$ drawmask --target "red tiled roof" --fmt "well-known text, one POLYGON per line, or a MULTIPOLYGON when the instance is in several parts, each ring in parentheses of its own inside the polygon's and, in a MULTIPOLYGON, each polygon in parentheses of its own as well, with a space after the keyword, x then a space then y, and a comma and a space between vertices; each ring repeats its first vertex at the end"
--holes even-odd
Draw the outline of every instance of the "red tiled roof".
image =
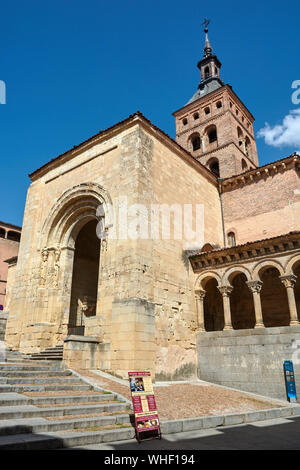
POLYGON ((188 255, 189 259, 200 255, 205 255, 209 253, 216 253, 224 251, 239 249, 245 247, 247 247, 256 243, 260 243, 264 242, 283 238, 288 237, 294 235, 300 235, 300 231, 291 231, 291 232, 268 238, 251 241, 244 244, 237 245, 233 247, 225 247, 212 250, 208 251, 201 251, 193 252, 188 255))

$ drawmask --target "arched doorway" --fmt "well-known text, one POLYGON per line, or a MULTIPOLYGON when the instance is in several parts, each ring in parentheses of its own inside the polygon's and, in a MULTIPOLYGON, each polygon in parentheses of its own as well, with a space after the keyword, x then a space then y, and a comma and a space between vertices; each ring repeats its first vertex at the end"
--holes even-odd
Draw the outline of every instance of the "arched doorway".
POLYGON ((224 318, 223 301, 222 296, 217 286, 218 284, 216 279, 212 278, 205 282, 205 287, 206 294, 204 300, 204 326, 206 331, 219 331, 223 330, 224 326, 224 318))
POLYGON ((96 314, 97 295, 98 287, 98 279, 100 255, 100 241, 96 233, 97 220, 91 220, 82 227, 77 236, 75 242, 75 246, 72 277, 70 312, 68 330, 68 334, 75 334, 84 335, 84 329, 85 319, 96 314))
POLYGON ((255 319, 255 313, 254 309, 253 296, 251 292, 246 283, 247 279, 246 275, 243 273, 237 273, 231 277, 231 285, 233 286, 233 290, 230 296, 231 315, 232 325, 233 329, 251 329, 255 327, 256 320, 255 319))
POLYGON ((278 269, 274 267, 268 267, 262 272, 260 272, 260 278, 263 283, 261 293, 261 300, 263 320, 265 327, 289 326, 290 321, 290 316, 287 295, 286 289, 280 279, 280 273, 278 269))

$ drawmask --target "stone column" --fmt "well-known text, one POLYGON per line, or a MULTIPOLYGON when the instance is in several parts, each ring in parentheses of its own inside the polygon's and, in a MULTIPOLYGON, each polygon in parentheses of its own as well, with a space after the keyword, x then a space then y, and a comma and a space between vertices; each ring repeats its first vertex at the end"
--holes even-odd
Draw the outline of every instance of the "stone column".
POLYGON ((203 154, 206 150, 206 144, 205 139, 206 137, 204 133, 202 133, 200 134, 201 144, 201 148, 203 154))
POLYGON ((294 292, 294 288, 297 278, 297 276, 293 274, 289 274, 291 275, 286 275, 280 276, 280 278, 285 287, 287 291, 288 300, 290 316, 290 325, 299 325, 299 323, 295 298, 294 292))
POLYGON ((195 292, 196 303, 197 309, 198 331, 203 332, 205 331, 204 320, 204 298, 206 294, 206 290, 199 290, 195 292))
POLYGON ((262 314, 261 300, 260 295, 261 290, 263 282, 258 280, 256 281, 247 281, 246 283, 251 291, 253 295, 254 306, 255 314, 255 320, 256 320, 254 329, 255 328, 263 328, 264 326, 262 314))
POLYGON ((229 297, 233 289, 233 287, 228 285, 224 286, 218 286, 218 288, 223 298, 224 318, 224 330, 231 330, 233 329, 231 319, 230 299, 229 297))

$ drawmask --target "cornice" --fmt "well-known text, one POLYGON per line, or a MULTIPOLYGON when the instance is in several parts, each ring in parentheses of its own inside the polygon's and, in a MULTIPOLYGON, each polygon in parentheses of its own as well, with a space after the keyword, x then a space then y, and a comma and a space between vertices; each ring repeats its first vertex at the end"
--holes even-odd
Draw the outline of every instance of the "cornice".
POLYGON ((264 178, 272 177, 280 171, 282 172, 287 170, 293 167, 299 168, 300 164, 300 156, 295 153, 290 156, 285 158, 265 165, 261 167, 258 167, 252 170, 248 170, 245 172, 222 180, 221 185, 222 191, 223 193, 229 191, 237 189, 244 185, 249 184, 255 183, 260 180, 264 178))
POLYGON ((295 250, 299 250, 300 246, 300 231, 296 231, 266 239, 258 240, 233 247, 227 247, 216 250, 206 252, 190 253, 189 258, 194 272, 198 273, 208 269, 212 269, 226 266, 235 263, 244 262, 275 255, 283 254, 295 250))

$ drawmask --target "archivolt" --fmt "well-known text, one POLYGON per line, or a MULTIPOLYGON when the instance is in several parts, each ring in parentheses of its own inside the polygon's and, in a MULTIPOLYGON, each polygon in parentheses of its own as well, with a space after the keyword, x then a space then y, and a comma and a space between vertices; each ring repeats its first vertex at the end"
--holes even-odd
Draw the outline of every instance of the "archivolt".
POLYGON ((195 282, 195 290, 200 289, 205 289, 205 285, 207 281, 213 278, 217 280, 219 286, 220 284, 221 286, 221 279, 220 275, 216 272, 212 271, 208 271, 208 272, 201 273, 197 278, 195 282))
POLYGON ((110 197, 106 190, 98 184, 94 183, 82 183, 64 192, 51 209, 43 225, 41 240, 41 248, 45 247, 73 245, 77 234, 83 225, 88 221, 92 219, 100 219, 97 216, 97 209, 101 204, 104 210, 105 222, 105 228, 111 227, 113 222, 112 209, 112 202, 110 197))

